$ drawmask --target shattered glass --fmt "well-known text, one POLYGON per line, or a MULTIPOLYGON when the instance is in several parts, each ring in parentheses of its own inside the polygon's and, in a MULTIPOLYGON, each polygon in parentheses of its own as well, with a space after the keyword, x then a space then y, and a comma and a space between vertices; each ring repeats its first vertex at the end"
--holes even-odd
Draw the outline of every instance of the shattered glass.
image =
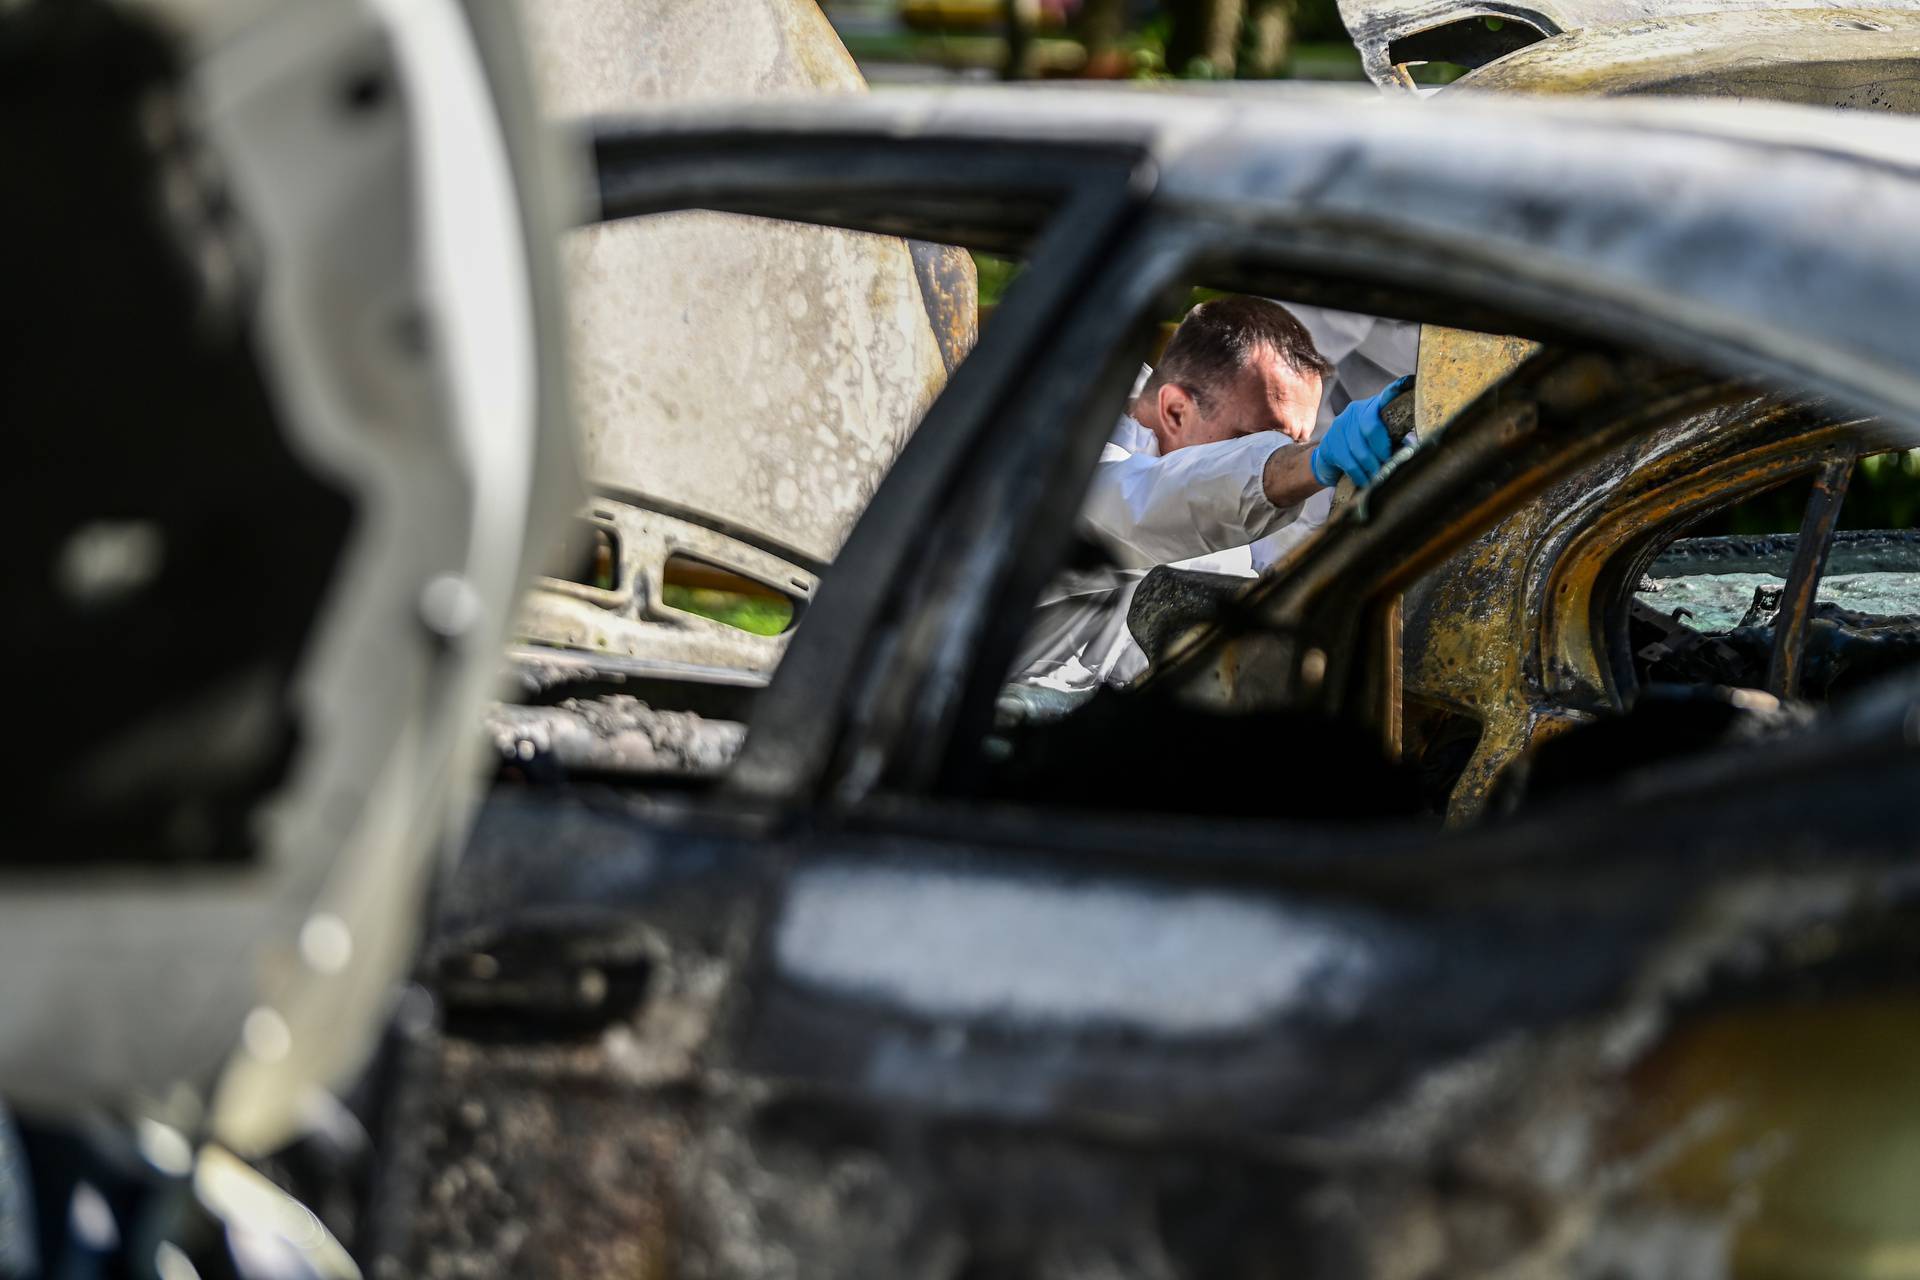
MULTIPOLYGON (((1689 610, 1688 625, 1701 632, 1727 631, 1738 625, 1760 587, 1783 587, 1783 578, 1767 573, 1698 574, 1653 580, 1658 589, 1638 591, 1635 598, 1649 607, 1670 614, 1677 608, 1689 610)), ((1864 573, 1826 576, 1821 581, 1817 598, 1848 610, 1882 616, 1920 615, 1920 573, 1864 573)))

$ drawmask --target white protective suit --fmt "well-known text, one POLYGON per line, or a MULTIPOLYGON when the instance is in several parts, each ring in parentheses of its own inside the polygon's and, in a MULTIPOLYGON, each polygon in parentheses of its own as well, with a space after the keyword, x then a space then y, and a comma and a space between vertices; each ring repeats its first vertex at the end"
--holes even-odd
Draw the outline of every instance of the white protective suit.
MULTIPOLYGON (((1160 454, 1156 437, 1131 416, 1122 415, 1101 456, 1080 513, 1080 530, 1104 549, 1118 568, 1062 573, 1044 591, 1014 670, 1018 682, 1068 692, 1091 690, 1102 682, 1124 685, 1148 665, 1125 625, 1134 587, 1155 564, 1255 576, 1314 533, 1329 516, 1332 489, 1325 489, 1296 506, 1277 508, 1264 496, 1263 475, 1268 456, 1291 441, 1276 431, 1160 454)), ((1336 415, 1354 401, 1375 395, 1400 375, 1414 371, 1419 326, 1352 313, 1289 305, 1336 371, 1324 389, 1313 439, 1318 440, 1336 415)), ((1128 399, 1129 407, 1144 385, 1149 371, 1144 370, 1128 399)))

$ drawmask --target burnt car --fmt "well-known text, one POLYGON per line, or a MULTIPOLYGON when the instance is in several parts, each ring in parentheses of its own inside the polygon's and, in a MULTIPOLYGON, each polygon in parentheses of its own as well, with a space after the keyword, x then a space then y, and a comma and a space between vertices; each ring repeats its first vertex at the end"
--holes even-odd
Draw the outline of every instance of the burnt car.
MULTIPOLYGON (((1719 685, 1762 691, 1722 706, 1665 707, 1669 741, 1682 751, 1698 743, 1691 725, 1777 713, 1777 696, 1820 699, 1912 656, 1917 559, 1911 534, 1899 529, 1833 532, 1859 459, 1871 443, 1815 414, 1792 424, 1754 419, 1708 440, 1685 431, 1640 445, 1640 459, 1598 464, 1533 499, 1407 599, 1406 746, 1450 782, 1449 811, 1462 821, 1492 803, 1552 735, 1630 702, 1641 685, 1719 685), (1739 500, 1813 479, 1798 535, 1667 544, 1693 523, 1739 500), (1621 587, 1637 563, 1646 592, 1634 599, 1621 587), (1820 579, 1830 545, 1839 581, 1820 579)), ((1350 0, 1341 8, 1371 78, 1385 90, 1412 87, 1416 72, 1437 62, 1468 72, 1445 90, 1617 96, 1684 95, 1732 101, 1778 101, 1908 115, 1920 27, 1908 7, 1782 9, 1768 4, 1556 4, 1521 6, 1350 0)), ((1531 344, 1436 327, 1425 335, 1421 361, 1428 427, 1538 349, 1531 344)), ((1607 763, 1582 759, 1581 773, 1607 763)))
MULTIPOLYGON (((442 901, 423 979, 443 1018, 403 1026, 371 1251, 393 1273, 1045 1276, 1896 1275, 1920 1236, 1904 1187, 1915 1043, 1913 779, 1920 684, 1896 664, 1824 707, 1769 716, 1698 674, 1678 724, 1621 637, 1641 575, 1690 513, 1662 506, 1676 476, 1776 450, 1784 475, 1920 441, 1920 354, 1906 320, 1920 296, 1905 250, 1920 202, 1920 128, 1896 118, 1701 104, 1445 98, 1421 103, 1292 91, 1263 98, 981 93, 670 111, 585 126, 599 171, 598 221, 712 210, 970 247, 1030 263, 824 572, 768 688, 750 701, 739 757, 711 774, 516 769, 496 792, 442 901), (1423 350, 1420 441, 1285 562, 1174 628, 1143 681, 1044 723, 1007 724, 998 699, 1035 596, 1074 551, 1075 500, 1162 317, 1194 282, 1486 334, 1513 359, 1452 399, 1423 350), (1469 764, 1425 748, 1442 737, 1409 686, 1453 637, 1414 638, 1424 598, 1461 590, 1455 617, 1488 620, 1508 585, 1555 600, 1540 648, 1486 629, 1453 660, 1531 666, 1580 693, 1580 724, 1520 743, 1502 802, 1442 817, 1469 764), (1527 528, 1509 545, 1553 550, 1542 577, 1482 551, 1524 512, 1571 514, 1569 544, 1527 528)), ((1832 525, 1810 520, 1795 551, 1814 561, 1832 525)))
POLYGON ((1760 98, 1818 105, 1908 110, 1913 97, 1898 69, 1906 57, 1900 43, 1911 38, 1915 9, 1910 3, 1788 5, 1769 0, 1340 0, 1339 9, 1369 79, 1388 91, 1416 89, 1436 71, 1452 86, 1611 96, 1652 92, 1703 97, 1760 98))

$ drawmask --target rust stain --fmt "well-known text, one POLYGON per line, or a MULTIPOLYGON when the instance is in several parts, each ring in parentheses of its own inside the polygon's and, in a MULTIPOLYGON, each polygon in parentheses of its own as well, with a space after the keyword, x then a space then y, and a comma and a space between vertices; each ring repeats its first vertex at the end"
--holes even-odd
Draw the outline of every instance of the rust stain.
POLYGON ((1433 434, 1485 391, 1506 377, 1540 349, 1539 344, 1517 338, 1428 325, 1421 332, 1415 392, 1415 428, 1423 437, 1433 434))
POLYGON ((1463 822, 1481 813, 1502 774, 1553 732, 1592 715, 1620 710, 1627 692, 1617 688, 1603 621, 1607 605, 1621 588, 1622 559, 1649 558, 1673 533, 1697 517, 1816 469, 1837 448, 1850 449, 1854 423, 1834 423, 1809 407, 1755 395, 1734 405, 1680 418, 1646 435, 1622 454, 1599 459, 1524 503, 1458 553, 1420 586, 1408 620, 1406 688, 1409 696, 1462 709, 1483 723, 1482 739, 1450 802, 1450 818, 1463 822))
POLYGON ((910 240, 908 244, 922 301, 948 377, 971 350, 978 337, 977 271, 970 255, 957 247, 910 240))
POLYGON ((1642 1196, 1732 1223, 1731 1271, 1736 1276, 1797 1280, 1815 1277, 1920 1277, 1920 1210, 1909 1192, 1920 1166, 1920 1114, 1914 1103, 1920 1066, 1920 1007, 1911 991, 1808 1004, 1795 1002, 1706 1012, 1683 1021, 1629 1078, 1630 1105, 1607 1136, 1612 1159, 1627 1164, 1663 1147, 1675 1149, 1674 1135, 1696 1134, 1655 1166, 1642 1196))

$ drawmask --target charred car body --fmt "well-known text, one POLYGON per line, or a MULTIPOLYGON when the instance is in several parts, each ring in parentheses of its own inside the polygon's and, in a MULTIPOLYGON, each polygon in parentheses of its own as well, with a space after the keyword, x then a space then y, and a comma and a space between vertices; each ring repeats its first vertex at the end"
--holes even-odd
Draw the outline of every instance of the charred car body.
MULTIPOLYGON (((1463 749, 1472 754, 1450 795, 1450 812, 1462 818, 1486 805, 1504 773, 1561 729, 1625 707, 1644 682, 1744 686, 1780 695, 1817 694, 1906 661, 1913 649, 1911 585, 1891 586, 1904 608, 1894 617, 1838 608, 1814 598, 1856 456, 1872 450, 1873 434, 1782 402, 1769 413, 1754 405, 1732 429, 1666 432, 1534 499, 1413 593, 1408 602, 1405 684, 1408 750, 1434 760, 1444 779, 1463 749), (1819 473, 1805 513, 1805 555, 1794 558, 1795 540, 1672 549, 1661 572, 1776 573, 1780 588, 1764 588, 1739 626, 1683 626, 1687 612, 1630 599, 1655 554, 1691 522, 1736 500, 1819 473)), ((1772 101, 1911 114, 1918 105, 1907 90, 1920 28, 1905 8, 1782 10, 1770 6, 1577 4, 1517 7, 1351 1, 1342 8, 1372 78, 1386 90, 1412 85, 1410 66, 1440 58, 1475 68, 1449 90, 1616 96, 1685 95, 1736 101, 1772 101)), ((1443 329, 1428 331, 1420 366, 1428 392, 1421 425, 1433 427, 1467 398, 1513 370, 1536 347, 1443 329)), ((1911 574, 1916 563, 1901 536, 1864 534, 1844 540, 1865 549, 1858 562, 1879 572, 1911 574)), ((1699 706, 1664 709, 1681 750, 1696 740, 1679 722, 1711 723, 1735 713, 1699 706)), ((1775 708, 1760 698, 1746 708, 1770 715, 1775 708)))
MULTIPOLYGON (((651 1265, 703 1274, 1316 1275, 1886 1273, 1920 1233, 1896 1186, 1913 1049, 1911 726, 1920 689, 1894 673, 1824 714, 1729 734, 1738 705, 1648 768, 1577 769, 1562 787, 1516 780, 1502 808, 1449 832, 1426 810, 1415 682, 1448 676, 1440 645, 1416 645, 1421 593, 1589 590, 1587 606, 1537 607, 1554 645, 1493 635, 1474 651, 1585 693, 1594 730, 1657 737, 1611 644, 1640 573, 1693 508, 1672 499, 1682 475, 1773 457, 1782 476, 1916 439, 1920 359, 1904 323, 1920 287, 1899 265, 1920 196, 1910 125, 1782 110, 1470 100, 1396 104, 1308 94, 1265 102, 1077 94, 933 98, 666 114, 593 128, 603 220, 710 209, 1026 254, 1032 264, 856 524, 750 718, 740 758, 715 780, 575 777, 497 792, 442 909, 429 962, 446 1030, 415 1033, 379 1251, 395 1268, 517 1268, 565 1256, 585 1275, 651 1265), (1072 543, 1072 505, 1171 291, 1192 281, 1506 336, 1517 362, 1463 396, 1380 481, 1288 562, 1173 638, 1141 687, 1042 726, 997 725, 994 706, 1031 600, 1072 543), (1467 572, 1476 544, 1516 519, 1547 572, 1467 572), (1573 489, 1567 539, 1524 523, 1573 489)), ((1446 380, 1422 368, 1423 411, 1446 380)))

